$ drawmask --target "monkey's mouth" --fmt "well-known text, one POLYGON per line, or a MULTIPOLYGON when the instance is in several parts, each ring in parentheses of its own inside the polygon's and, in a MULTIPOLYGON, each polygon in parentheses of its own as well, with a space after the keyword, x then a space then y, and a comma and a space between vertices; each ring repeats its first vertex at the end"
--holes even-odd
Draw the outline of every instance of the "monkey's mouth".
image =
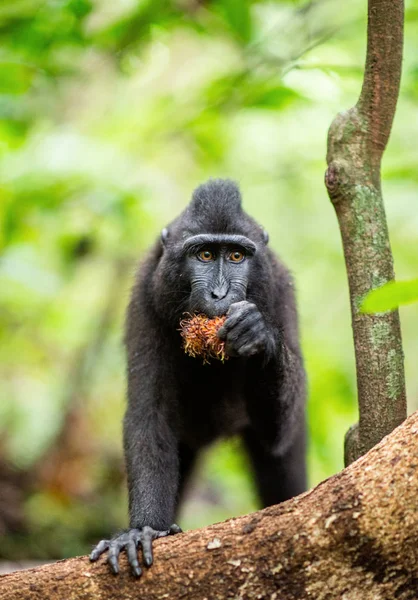
POLYGON ((208 318, 213 319, 225 316, 231 306, 232 302, 224 302, 220 301, 206 307, 205 311, 202 311, 201 315, 202 314, 206 315, 208 318))
POLYGON ((204 315, 210 319, 226 315, 231 305, 238 301, 242 298, 237 299, 235 295, 233 296, 229 295, 228 297, 223 299, 219 300, 208 299, 203 301, 197 302, 190 302, 190 308, 189 312, 193 314, 200 314, 204 315))

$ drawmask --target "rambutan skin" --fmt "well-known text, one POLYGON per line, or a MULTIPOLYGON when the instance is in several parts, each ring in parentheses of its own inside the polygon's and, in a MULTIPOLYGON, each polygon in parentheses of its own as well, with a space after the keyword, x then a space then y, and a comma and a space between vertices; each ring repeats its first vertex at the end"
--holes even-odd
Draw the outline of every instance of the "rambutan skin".
POLYGON ((229 358, 225 351, 225 342, 218 338, 217 333, 226 320, 226 316, 210 318, 205 315, 198 314, 196 315, 190 315, 180 322, 180 332, 183 339, 183 348, 186 354, 192 357, 201 357, 206 364, 210 363, 211 358, 223 362, 229 358))

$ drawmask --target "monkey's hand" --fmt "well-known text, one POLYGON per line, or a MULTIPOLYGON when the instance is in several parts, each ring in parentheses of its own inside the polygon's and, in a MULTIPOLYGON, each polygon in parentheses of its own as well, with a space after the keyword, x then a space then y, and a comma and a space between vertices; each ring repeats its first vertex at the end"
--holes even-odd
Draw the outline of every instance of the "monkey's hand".
POLYGON ((227 354, 231 356, 248 357, 258 354, 264 353, 269 357, 274 351, 275 342, 274 336, 267 326, 262 315, 255 304, 245 301, 241 301, 231 305, 228 311, 226 320, 217 333, 218 337, 226 342, 225 347, 227 354))
POLYGON ((126 550, 128 561, 135 576, 140 577, 142 573, 138 560, 137 548, 141 545, 144 563, 149 568, 153 562, 152 541, 158 538, 183 532, 178 525, 174 524, 167 530, 159 531, 147 526, 140 529, 130 529, 123 533, 114 537, 110 540, 103 540, 99 542, 90 555, 90 561, 95 562, 105 551, 109 551, 107 560, 114 574, 119 574, 119 555, 122 550, 126 550))

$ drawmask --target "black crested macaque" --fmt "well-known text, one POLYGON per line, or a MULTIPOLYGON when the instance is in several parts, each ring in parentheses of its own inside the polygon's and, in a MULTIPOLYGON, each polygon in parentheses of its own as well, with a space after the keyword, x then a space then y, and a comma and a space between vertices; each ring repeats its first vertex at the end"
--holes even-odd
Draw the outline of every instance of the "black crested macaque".
POLYGON ((107 549, 110 566, 115 575, 119 570, 118 558, 122 549, 126 551, 133 573, 139 577, 141 572, 136 549, 141 545, 144 564, 148 567, 153 563, 152 540, 182 531, 174 522, 179 501, 200 449, 222 436, 241 434, 252 464, 262 506, 277 504, 306 490, 305 444, 305 375, 300 347, 293 282, 288 270, 268 247, 268 234, 242 209, 240 191, 232 180, 209 180, 196 189, 190 203, 181 215, 167 227, 144 261, 134 286, 127 314, 126 343, 128 362, 128 405, 124 421, 124 443, 129 493, 130 529, 109 540, 101 540, 89 557, 94 562, 107 549), (228 317, 217 334, 224 342, 229 359, 224 363, 215 360, 208 364, 186 355, 182 347, 178 325, 186 313, 228 317))

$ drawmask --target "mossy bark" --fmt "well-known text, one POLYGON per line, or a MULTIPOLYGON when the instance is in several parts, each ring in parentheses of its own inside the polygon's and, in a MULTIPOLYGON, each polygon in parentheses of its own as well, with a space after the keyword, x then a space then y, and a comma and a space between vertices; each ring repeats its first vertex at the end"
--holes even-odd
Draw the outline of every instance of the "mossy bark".
POLYGON ((342 237, 349 284, 356 360, 359 413, 359 424, 350 429, 346 437, 345 459, 348 464, 366 452, 406 418, 406 398, 401 335, 398 311, 374 315, 361 314, 360 305, 367 293, 394 278, 393 262, 382 195, 380 171, 381 159, 389 137, 398 97, 402 61, 404 9, 402 0, 368 0, 368 43, 365 73, 362 91, 357 106, 338 115, 330 127, 328 141, 326 185, 337 214, 342 237))
POLYGON ((125 557, 121 558, 121 574, 116 577, 111 574, 105 560, 91 564, 87 557, 71 559, 46 566, 0 577, 0 600, 131 600, 136 599, 159 600, 165 599, 202 600, 222 599, 319 600, 339 599, 352 600, 416 600, 418 587, 418 411, 374 449, 340 473, 323 482, 312 490, 283 504, 199 530, 163 539, 155 543, 155 564, 137 581, 129 572, 125 557))

